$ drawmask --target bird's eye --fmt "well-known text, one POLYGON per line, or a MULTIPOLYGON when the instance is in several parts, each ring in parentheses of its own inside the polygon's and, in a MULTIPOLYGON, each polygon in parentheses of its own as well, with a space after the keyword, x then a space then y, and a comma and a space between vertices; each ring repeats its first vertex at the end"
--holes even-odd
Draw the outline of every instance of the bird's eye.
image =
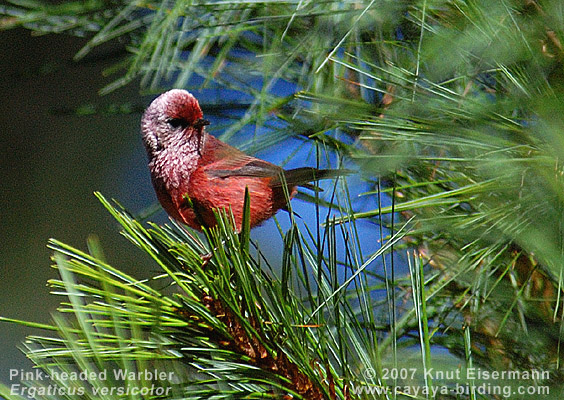
POLYGON ((167 122, 171 127, 175 129, 179 128, 183 128, 187 126, 187 122, 183 119, 179 118, 171 118, 167 120, 167 122))

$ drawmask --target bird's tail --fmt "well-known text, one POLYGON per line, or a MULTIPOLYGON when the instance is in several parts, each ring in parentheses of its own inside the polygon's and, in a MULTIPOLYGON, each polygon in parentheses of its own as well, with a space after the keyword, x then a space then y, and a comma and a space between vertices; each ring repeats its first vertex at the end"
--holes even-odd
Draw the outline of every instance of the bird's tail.
POLYGON ((318 187, 310 183, 317 180, 334 178, 351 174, 353 171, 346 169, 319 169, 311 167, 303 167, 284 171, 284 178, 288 187, 301 186, 313 190, 320 190, 318 187))

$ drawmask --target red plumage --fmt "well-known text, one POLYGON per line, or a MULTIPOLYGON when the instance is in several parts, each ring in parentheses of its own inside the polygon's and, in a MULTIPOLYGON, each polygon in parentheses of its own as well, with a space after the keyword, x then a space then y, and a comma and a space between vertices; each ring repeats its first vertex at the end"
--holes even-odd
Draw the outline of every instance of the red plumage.
POLYGON ((213 209, 232 209, 238 231, 242 223, 245 187, 249 190, 251 228, 272 217, 278 210, 287 206, 287 194, 291 198, 296 194, 298 185, 304 185, 313 180, 343 174, 344 170, 320 170, 313 168, 302 168, 286 171, 277 166, 246 154, 208 134, 204 127, 209 123, 202 119, 203 115, 196 99, 188 91, 175 89, 164 93, 152 102, 142 117, 142 134, 149 158, 149 166, 154 187, 160 203, 170 216, 198 230, 203 226, 213 227, 216 223, 213 209))

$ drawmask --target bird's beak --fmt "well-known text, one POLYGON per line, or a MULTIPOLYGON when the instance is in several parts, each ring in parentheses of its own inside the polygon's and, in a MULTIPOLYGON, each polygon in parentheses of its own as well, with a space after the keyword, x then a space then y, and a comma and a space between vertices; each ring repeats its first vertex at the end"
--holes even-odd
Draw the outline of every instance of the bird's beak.
POLYGON ((200 118, 195 122, 193 126, 198 129, 200 129, 205 126, 210 125, 210 121, 206 120, 202 118, 200 118))

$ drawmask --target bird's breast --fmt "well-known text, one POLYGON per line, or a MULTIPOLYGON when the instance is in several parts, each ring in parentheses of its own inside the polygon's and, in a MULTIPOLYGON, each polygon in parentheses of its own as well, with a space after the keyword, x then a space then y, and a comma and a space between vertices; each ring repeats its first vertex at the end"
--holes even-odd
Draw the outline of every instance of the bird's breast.
POLYGON ((198 166, 198 158, 197 153, 182 151, 164 151, 150 161, 149 166, 153 180, 160 182, 170 191, 180 189, 188 184, 191 176, 198 166))

